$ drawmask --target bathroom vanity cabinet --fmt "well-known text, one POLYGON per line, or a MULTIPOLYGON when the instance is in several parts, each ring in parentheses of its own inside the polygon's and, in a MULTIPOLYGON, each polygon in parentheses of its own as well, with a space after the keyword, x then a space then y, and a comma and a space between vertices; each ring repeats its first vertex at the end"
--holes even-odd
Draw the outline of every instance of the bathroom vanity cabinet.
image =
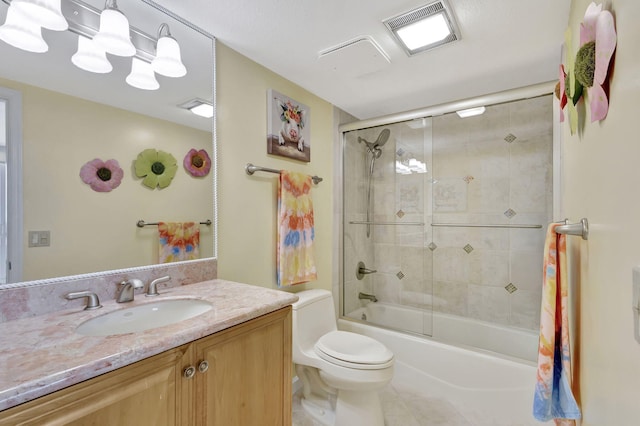
POLYGON ((46 425, 139 426, 147 425, 158 426, 216 425, 233 426, 278 426, 291 424, 291 305, 281 309, 135 363, 1 412, 0 425, 46 425))

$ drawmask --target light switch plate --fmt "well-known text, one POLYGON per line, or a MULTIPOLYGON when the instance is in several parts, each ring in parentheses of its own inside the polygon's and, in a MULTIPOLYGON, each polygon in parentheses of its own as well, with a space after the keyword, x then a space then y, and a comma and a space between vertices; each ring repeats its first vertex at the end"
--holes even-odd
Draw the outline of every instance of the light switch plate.
POLYGON ((28 231, 28 247, 46 247, 50 246, 50 231, 28 231))

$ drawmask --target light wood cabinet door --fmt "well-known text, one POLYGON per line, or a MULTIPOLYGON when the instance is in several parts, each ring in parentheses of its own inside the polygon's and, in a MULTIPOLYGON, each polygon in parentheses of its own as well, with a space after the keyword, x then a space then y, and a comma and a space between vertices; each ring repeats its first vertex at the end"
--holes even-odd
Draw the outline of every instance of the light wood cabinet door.
POLYGON ((70 387, 10 409, 0 412, 0 425, 22 425, 123 426, 181 426, 179 421, 180 409, 177 398, 181 383, 179 366, 183 356, 183 350, 177 348, 70 387))
POLYGON ((202 361, 208 362, 207 372, 198 375, 196 382, 195 406, 198 426, 222 425, 227 426, 291 426, 291 308, 290 306, 193 343, 197 366, 202 361))

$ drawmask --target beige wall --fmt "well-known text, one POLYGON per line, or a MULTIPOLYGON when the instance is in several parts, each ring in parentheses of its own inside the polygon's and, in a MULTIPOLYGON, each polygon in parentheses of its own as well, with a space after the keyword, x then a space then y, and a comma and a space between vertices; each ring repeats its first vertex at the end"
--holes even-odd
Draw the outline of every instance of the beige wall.
MULTIPOLYGON (((138 114, 6 80, 0 80, 0 85, 21 92, 23 107, 24 274, 23 281, 152 264, 158 262, 158 246, 157 227, 137 228, 136 223, 140 218, 149 222, 164 221, 197 221, 212 219, 213 200, 211 178, 193 178, 183 169, 182 160, 190 148, 205 149, 211 154, 211 134, 138 114), (170 186, 162 190, 150 190, 134 175, 133 164, 139 152, 148 148, 167 151, 175 157, 179 167, 170 186), (95 158, 117 160, 124 171, 124 177, 120 186, 109 193, 96 193, 79 178, 81 166, 95 158), (27 242, 28 231, 51 231, 51 247, 29 248, 27 242)), ((201 226, 201 257, 210 257, 213 253, 212 229, 201 226)))
POLYGON ((294 291, 306 288, 323 288, 331 290, 332 278, 333 186, 333 108, 331 104, 230 49, 221 43, 217 43, 217 80, 219 192, 219 236, 218 277, 276 289, 276 208, 278 175, 259 171, 251 177, 243 170, 248 162, 270 168, 291 170, 320 176, 325 180, 312 189, 315 219, 315 247, 318 281, 292 287, 294 291), (267 130, 267 91, 271 88, 310 107, 311 161, 306 163, 267 154, 266 138, 267 130))
MULTIPOLYGON (((583 409, 584 425, 630 425, 639 423, 638 415, 640 372, 640 344, 633 338, 632 289, 632 268, 640 264, 640 200, 637 187, 640 180, 640 146, 635 128, 638 118, 640 95, 640 66, 638 52, 640 41, 640 27, 637 21, 640 16, 640 3, 636 0, 615 0, 608 2, 615 17, 618 36, 618 44, 611 81, 609 114, 603 122, 591 123, 588 108, 583 118, 586 123, 578 135, 570 136, 567 123, 563 125, 563 201, 565 215, 574 220, 587 217, 592 225, 589 240, 584 242, 575 237, 570 238, 570 244, 579 279, 577 313, 579 319, 577 341, 574 351, 577 358, 579 397, 583 409)), ((579 26, 590 0, 573 0, 569 25, 574 35, 573 55, 578 48, 579 26)))

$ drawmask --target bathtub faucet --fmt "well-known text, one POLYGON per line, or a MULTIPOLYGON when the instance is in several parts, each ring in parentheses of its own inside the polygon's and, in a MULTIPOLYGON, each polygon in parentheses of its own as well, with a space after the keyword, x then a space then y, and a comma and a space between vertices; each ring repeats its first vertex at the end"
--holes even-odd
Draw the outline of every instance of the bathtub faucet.
POLYGON ((366 294, 361 292, 360 292, 358 296, 359 299, 363 299, 372 301, 373 302, 377 302, 377 299, 375 295, 366 294))

